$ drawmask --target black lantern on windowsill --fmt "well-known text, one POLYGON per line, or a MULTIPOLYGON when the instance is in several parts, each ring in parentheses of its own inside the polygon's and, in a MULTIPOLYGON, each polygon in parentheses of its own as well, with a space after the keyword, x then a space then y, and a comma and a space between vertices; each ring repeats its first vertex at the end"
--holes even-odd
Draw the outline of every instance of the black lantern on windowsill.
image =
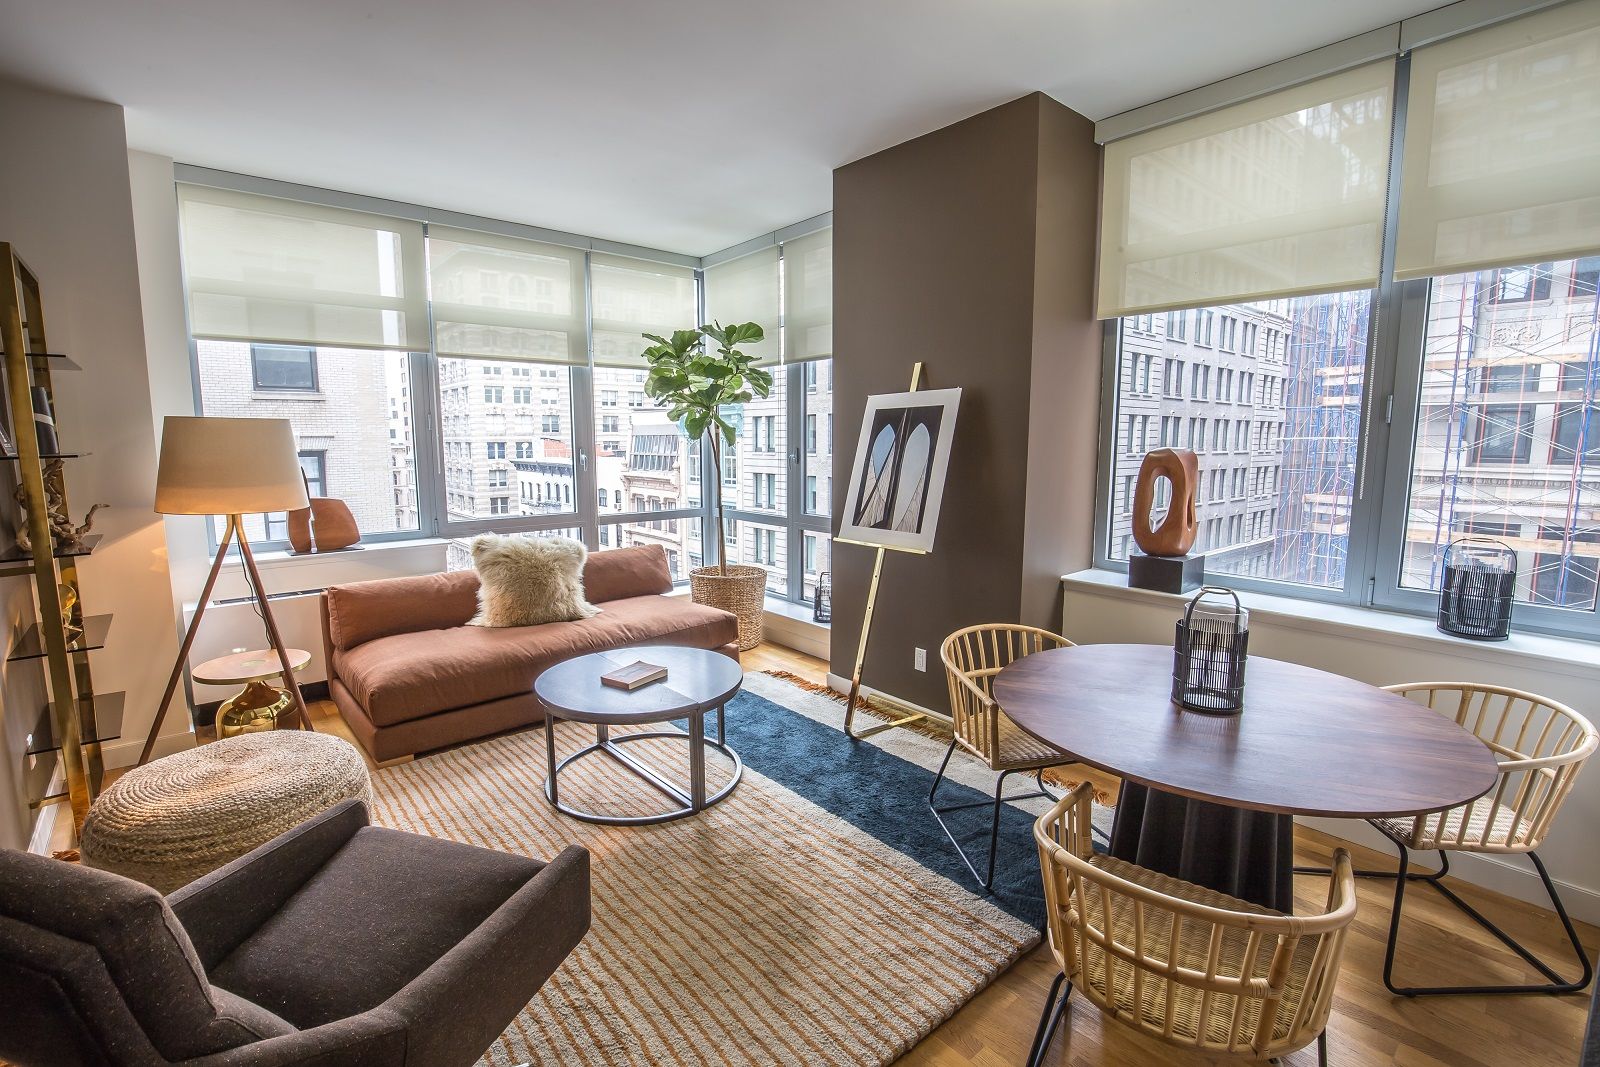
POLYGON ((1443 632, 1473 640, 1499 641, 1508 639, 1515 594, 1517 561, 1516 553, 1504 543, 1490 538, 1464 538, 1453 542, 1446 548, 1436 628, 1443 632))
POLYGON ((831 623, 831 579, 830 572, 821 572, 818 577, 814 595, 814 621, 821 623, 831 623))
POLYGON ((1206 586, 1190 600, 1176 629, 1172 693, 1173 702, 1186 709, 1213 714, 1235 714, 1242 711, 1248 636, 1248 613, 1235 593, 1226 588, 1206 586))

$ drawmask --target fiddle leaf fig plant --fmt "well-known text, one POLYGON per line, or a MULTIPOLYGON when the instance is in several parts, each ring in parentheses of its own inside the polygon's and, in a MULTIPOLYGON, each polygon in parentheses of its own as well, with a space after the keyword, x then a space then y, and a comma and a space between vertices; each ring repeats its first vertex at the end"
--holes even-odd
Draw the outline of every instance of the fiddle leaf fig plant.
POLYGON ((755 321, 725 326, 714 321, 695 330, 677 330, 668 338, 652 334, 645 335, 653 344, 642 353, 650 368, 643 388, 649 397, 669 407, 668 417, 680 424, 689 440, 708 440, 715 474, 710 480, 716 519, 719 553, 719 574, 727 575, 724 510, 721 489, 722 452, 725 447, 732 447, 737 434, 728 409, 770 395, 773 379, 771 373, 753 365, 758 357, 738 347, 763 341, 764 329, 755 321))

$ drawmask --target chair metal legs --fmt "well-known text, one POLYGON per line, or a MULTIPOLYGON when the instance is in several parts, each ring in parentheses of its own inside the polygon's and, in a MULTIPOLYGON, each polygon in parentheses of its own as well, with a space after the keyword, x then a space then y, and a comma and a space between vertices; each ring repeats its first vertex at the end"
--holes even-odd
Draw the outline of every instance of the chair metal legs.
POLYGON ((992 892, 995 871, 999 824, 1003 803, 1039 798, 1054 800, 1060 799, 1044 787, 1042 781, 1042 768, 1034 773, 1038 787, 1037 791, 1006 797, 1003 793, 1006 776, 1017 772, 1009 770, 1000 772, 996 780, 993 799, 939 807, 935 803, 935 797, 957 745, 954 738, 948 747, 928 796, 928 807, 972 876, 979 882, 985 893, 992 892), (950 812, 992 806, 992 813, 986 875, 981 875, 962 847, 943 817, 950 812))
POLYGON ((1556 994, 1575 992, 1586 987, 1593 976, 1593 968, 1555 887, 1536 851, 1527 853, 1534 865, 1581 968, 1581 975, 1572 981, 1563 977, 1440 881, 1448 871, 1447 857, 1437 873, 1420 877, 1480 926, 1490 933, 1548 979, 1548 983, 1493 985, 1416 987, 1395 985, 1393 972, 1402 907, 1407 882, 1408 848, 1396 840, 1399 851, 1399 875, 1395 878, 1396 890, 1385 957, 1384 982, 1391 992, 1404 996, 1537 993, 1556 994))
MULTIPOLYGON (((1386 949, 1383 978, 1386 987, 1395 994, 1409 997, 1439 995, 1562 994, 1583 990, 1593 977, 1593 967, 1555 886, 1542 861, 1534 850, 1527 853, 1537 872, 1581 968, 1581 976, 1569 981, 1481 913, 1441 881, 1449 873, 1449 858, 1446 850, 1439 850, 1439 869, 1433 872, 1415 872, 1410 869, 1411 851, 1403 841, 1383 825, 1370 823, 1396 845, 1398 852, 1398 869, 1394 872, 1359 870, 1354 873, 1359 877, 1394 879, 1396 885, 1386 949), (1425 882, 1548 979, 1548 983, 1497 985, 1442 986, 1400 986, 1395 983, 1393 973, 1406 886, 1411 881, 1425 882)), ((1296 867, 1296 873, 1308 873, 1313 869, 1296 867)))
POLYGON ((1064 973, 1058 973, 1055 977, 1045 1000, 1040 1019, 1027 1062, 1027 1067, 1037 1067, 1041 1063, 1069 1001, 1073 983, 1066 981, 1064 973))

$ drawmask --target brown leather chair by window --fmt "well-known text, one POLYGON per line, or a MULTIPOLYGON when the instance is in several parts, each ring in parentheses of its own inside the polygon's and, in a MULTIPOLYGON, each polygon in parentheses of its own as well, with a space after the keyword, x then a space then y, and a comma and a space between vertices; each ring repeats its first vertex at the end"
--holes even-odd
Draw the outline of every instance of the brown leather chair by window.
POLYGON ((364 804, 348 800, 165 898, 152 888, 114 874, 14 850, 0 852, 0 1058, 23 1067, 161 1067, 177 1063, 261 1067, 472 1067, 585 935, 590 921, 589 856, 574 846, 547 863, 459 843, 370 826, 364 804))
POLYGON ((1027 734, 1007 718, 992 694, 992 681, 1002 668, 1022 657, 1042 650, 1072 646, 1072 642, 1045 629, 1017 624, 985 624, 961 629, 946 638, 940 650, 948 681, 953 736, 928 797, 929 808, 975 879, 989 892, 993 887, 999 826, 1003 802, 1040 798, 1057 799, 1043 785, 1042 770, 1076 762, 1071 756, 1027 734), (979 757, 997 774, 993 800, 939 807, 934 800, 957 745, 979 757), (944 818, 950 812, 993 805, 986 875, 980 875, 944 818), (1002 793, 1007 776, 1016 773, 1033 773, 1038 790, 1005 798, 1002 793))
POLYGON ((1358 877, 1393 878, 1396 883, 1384 968, 1384 983, 1392 992, 1407 996, 1461 994, 1566 993, 1585 988, 1593 976, 1593 967, 1536 848, 1545 840, 1583 765, 1600 743, 1595 726, 1571 708, 1551 699, 1514 689, 1473 683, 1427 682, 1384 687, 1436 710, 1479 738, 1493 751, 1500 765, 1495 785, 1476 801, 1432 814, 1368 821, 1395 844, 1399 852, 1398 871, 1359 871, 1358 877), (1426 882, 1548 980, 1540 983, 1443 986, 1400 986, 1393 975, 1405 890, 1410 881, 1426 882), (1538 873, 1582 971, 1577 978, 1566 979, 1470 905, 1441 881, 1449 872, 1449 852, 1526 854, 1538 873), (1439 868, 1432 873, 1411 871, 1411 851, 1437 850, 1439 868))
POLYGON ((1282 1056, 1316 1042, 1321 1065, 1327 1065, 1326 1030, 1346 934, 1357 909, 1348 852, 1336 850, 1326 904, 1320 913, 1289 916, 1093 851, 1090 830, 1092 784, 1084 782, 1035 823, 1034 833, 1040 857, 1051 951, 1060 969, 1047 997, 1028 1062, 1033 1067, 1041 1061, 1074 988, 1112 1018, 1158 1040, 1208 1053, 1260 1060, 1282 1056))

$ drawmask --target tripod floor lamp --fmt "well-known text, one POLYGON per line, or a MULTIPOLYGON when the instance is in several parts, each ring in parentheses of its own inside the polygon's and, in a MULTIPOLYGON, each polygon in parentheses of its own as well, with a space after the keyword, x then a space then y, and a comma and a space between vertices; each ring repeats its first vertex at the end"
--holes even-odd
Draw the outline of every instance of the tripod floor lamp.
POLYGON ((290 694, 300 724, 308 730, 313 728, 251 551, 243 522, 244 515, 305 509, 309 504, 290 421, 285 419, 168 416, 164 421, 154 511, 164 515, 226 516, 226 527, 138 761, 142 766, 149 758, 188 658, 196 634, 231 543, 236 541, 245 573, 271 645, 280 660, 284 685, 290 694))

